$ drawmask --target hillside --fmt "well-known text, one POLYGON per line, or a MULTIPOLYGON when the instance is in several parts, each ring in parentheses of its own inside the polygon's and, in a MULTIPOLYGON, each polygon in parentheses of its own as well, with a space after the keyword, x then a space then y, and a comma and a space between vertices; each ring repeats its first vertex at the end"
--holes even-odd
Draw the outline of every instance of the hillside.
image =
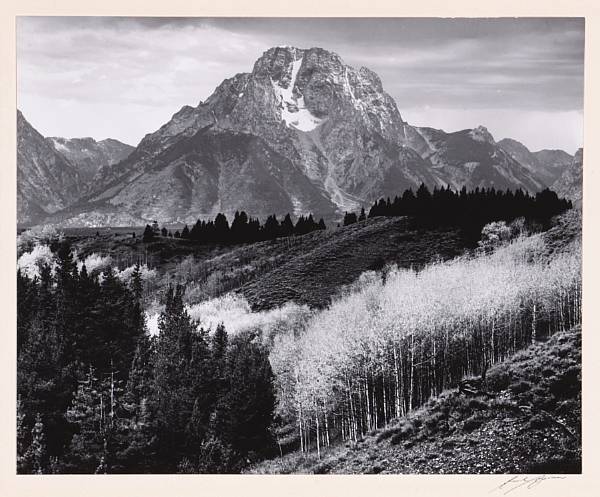
POLYGON ((240 290, 257 311, 272 308, 291 300, 314 307, 323 307, 340 287, 354 282, 364 271, 381 269, 388 264, 397 264, 401 267, 420 267, 427 263, 440 259, 445 260, 459 255, 464 249, 465 243, 457 230, 449 229, 423 230, 413 227, 407 218, 376 218, 335 230, 335 236, 320 239, 316 244, 308 244, 295 250, 290 258, 286 257, 269 272, 243 286, 240 290))
POLYGON ((373 431, 356 443, 350 442, 324 453, 320 462, 313 453, 306 456, 295 453, 253 466, 251 473, 334 473, 353 474, 376 473, 403 474, 426 473, 430 474, 463 473, 577 473, 581 471, 581 328, 556 333, 547 342, 538 342, 487 371, 487 396, 467 397, 454 390, 448 390, 433 398, 423 407, 383 429, 373 431))
POLYGON ((438 259, 444 260, 457 256, 464 250, 465 242, 458 230, 448 229, 425 230, 414 228, 406 218, 390 218, 378 217, 348 226, 296 236, 251 244, 232 246, 194 244, 186 240, 161 237, 150 243, 142 243, 140 229, 99 230, 97 237, 94 229, 66 230, 67 235, 81 259, 93 253, 111 257, 115 264, 123 268, 140 261, 158 269, 160 277, 154 288, 159 290, 175 280, 186 284, 188 304, 219 296, 229 291, 237 291, 244 295, 255 310, 270 309, 291 301, 315 307, 324 307, 340 288, 353 282, 365 271, 381 269, 387 264, 397 264, 402 267, 418 267, 438 259), (137 232, 136 238, 132 237, 132 232, 137 232))

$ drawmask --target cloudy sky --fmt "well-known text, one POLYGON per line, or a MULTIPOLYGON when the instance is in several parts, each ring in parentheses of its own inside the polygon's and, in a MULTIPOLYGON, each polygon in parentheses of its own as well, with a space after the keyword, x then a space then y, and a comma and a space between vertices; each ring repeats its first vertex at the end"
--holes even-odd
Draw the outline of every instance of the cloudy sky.
POLYGON ((485 125, 496 138, 515 137, 533 150, 558 147, 572 153, 582 145, 584 19, 241 19, 20 17, 17 26, 18 105, 32 125, 45 136, 115 138, 134 145, 147 133, 157 129, 185 104, 194 105, 207 98, 224 78, 251 70, 254 62, 268 47, 285 44, 305 48, 318 46, 337 52, 350 66, 367 66, 381 76, 385 90, 395 98, 403 118, 412 124, 429 126, 451 131, 485 125))

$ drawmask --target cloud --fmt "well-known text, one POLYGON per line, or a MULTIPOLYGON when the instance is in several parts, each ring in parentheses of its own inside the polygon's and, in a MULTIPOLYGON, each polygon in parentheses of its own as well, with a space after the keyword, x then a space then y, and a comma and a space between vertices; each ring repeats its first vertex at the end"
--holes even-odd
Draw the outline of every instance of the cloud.
MULTIPOLYGON (((427 107, 490 113, 484 123, 492 128, 498 110, 517 114, 581 112, 583 104, 583 56, 584 36, 583 19, 264 19, 49 17, 20 17, 17 26, 18 104, 33 125, 50 135, 113 137, 135 144, 142 136, 158 127, 184 104, 194 105, 207 98, 221 81, 237 73, 250 71, 255 60, 270 46, 288 44, 303 47, 320 46, 335 51, 350 65, 368 67, 379 74, 386 90, 396 99, 401 113, 415 113, 427 107)), ((440 128, 441 120, 429 124, 440 128)))

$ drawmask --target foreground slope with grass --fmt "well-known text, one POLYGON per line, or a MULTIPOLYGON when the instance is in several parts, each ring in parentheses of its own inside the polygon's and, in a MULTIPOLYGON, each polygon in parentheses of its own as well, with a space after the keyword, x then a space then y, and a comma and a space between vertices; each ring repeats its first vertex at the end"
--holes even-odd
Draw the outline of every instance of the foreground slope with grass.
POLYGON ((468 397, 455 390, 446 390, 418 409, 378 430, 372 430, 364 437, 324 451, 320 460, 315 453, 303 454, 297 452, 253 466, 252 473, 407 473, 575 473, 581 471, 581 328, 556 333, 549 340, 537 342, 487 371, 486 395, 468 397))

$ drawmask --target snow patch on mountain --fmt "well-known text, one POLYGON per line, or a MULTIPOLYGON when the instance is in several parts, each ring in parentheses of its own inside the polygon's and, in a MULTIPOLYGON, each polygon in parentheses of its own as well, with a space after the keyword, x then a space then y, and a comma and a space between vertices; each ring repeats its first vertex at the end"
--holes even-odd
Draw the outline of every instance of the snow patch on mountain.
POLYGON ((294 216, 298 217, 305 214, 306 210, 301 202, 296 196, 292 195, 290 197, 293 207, 293 212, 294 216))
POLYGON ((56 138, 52 138, 52 142, 54 146, 55 149, 60 152, 69 151, 69 148, 62 143, 58 140, 56 138))
POLYGON ((282 87, 281 85, 272 81, 273 88, 278 98, 281 111, 281 117, 288 127, 292 127, 301 131, 307 132, 316 128, 322 121, 311 113, 306 107, 303 96, 295 97, 294 90, 298 73, 302 64, 303 58, 292 61, 291 68, 291 78, 287 88, 282 87))

